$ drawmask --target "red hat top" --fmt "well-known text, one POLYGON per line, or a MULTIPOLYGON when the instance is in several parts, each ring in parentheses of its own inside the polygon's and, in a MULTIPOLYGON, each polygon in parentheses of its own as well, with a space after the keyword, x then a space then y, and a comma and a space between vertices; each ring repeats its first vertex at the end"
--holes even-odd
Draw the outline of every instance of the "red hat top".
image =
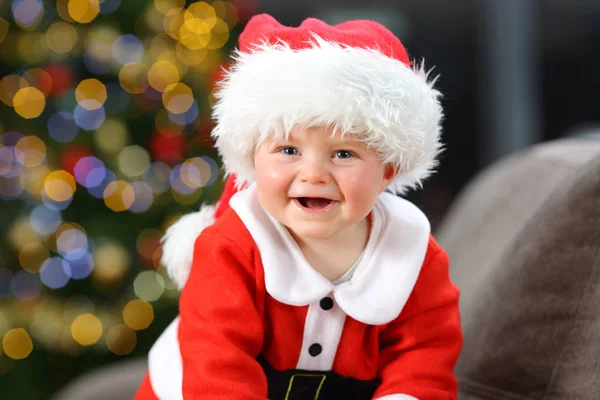
POLYGON ((377 50, 386 56, 400 61, 407 65, 411 65, 406 49, 398 38, 384 26, 377 22, 370 20, 354 20, 345 22, 332 26, 318 19, 310 18, 305 20, 297 27, 288 27, 281 24, 271 16, 267 14, 262 14, 254 17, 249 21, 239 38, 239 50, 246 53, 251 52, 259 45, 265 43, 275 45, 280 42, 285 42, 294 50, 310 49, 315 35, 327 41, 346 45, 350 47, 377 50))

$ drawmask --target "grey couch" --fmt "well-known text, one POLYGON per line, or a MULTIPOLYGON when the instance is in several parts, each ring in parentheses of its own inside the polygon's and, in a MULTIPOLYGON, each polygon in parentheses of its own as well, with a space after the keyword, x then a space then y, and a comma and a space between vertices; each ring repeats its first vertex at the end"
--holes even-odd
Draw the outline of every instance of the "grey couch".
MULTIPOLYGON (((600 400, 600 138, 573 138, 541 144, 498 161, 480 174, 463 190, 436 232, 437 239, 449 253, 453 280, 461 290, 461 309, 465 343, 456 371, 459 381, 459 400, 600 400)), ((55 396, 54 400, 132 399, 146 369, 145 360, 131 360, 119 365, 109 366, 76 381, 55 396)))

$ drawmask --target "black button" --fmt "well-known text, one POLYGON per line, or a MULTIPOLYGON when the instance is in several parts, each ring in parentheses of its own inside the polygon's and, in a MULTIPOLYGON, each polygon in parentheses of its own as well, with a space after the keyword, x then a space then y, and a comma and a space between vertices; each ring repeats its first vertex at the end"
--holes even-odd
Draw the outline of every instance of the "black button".
POLYGON ((320 303, 320 307, 324 310, 329 310, 333 308, 334 304, 333 299, 329 297, 324 297, 326 298, 321 299, 320 303))
POLYGON ((309 354, 314 357, 318 356, 322 351, 322 346, 316 342, 309 347, 309 354))

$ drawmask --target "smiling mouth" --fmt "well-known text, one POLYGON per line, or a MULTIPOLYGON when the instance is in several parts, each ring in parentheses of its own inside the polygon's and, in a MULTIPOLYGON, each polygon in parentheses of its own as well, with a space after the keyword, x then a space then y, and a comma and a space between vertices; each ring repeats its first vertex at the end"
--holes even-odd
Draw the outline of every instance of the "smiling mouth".
POLYGON ((306 197, 299 197, 294 199, 294 201, 302 210, 314 213, 330 211, 329 210, 338 202, 333 200, 324 198, 306 197))

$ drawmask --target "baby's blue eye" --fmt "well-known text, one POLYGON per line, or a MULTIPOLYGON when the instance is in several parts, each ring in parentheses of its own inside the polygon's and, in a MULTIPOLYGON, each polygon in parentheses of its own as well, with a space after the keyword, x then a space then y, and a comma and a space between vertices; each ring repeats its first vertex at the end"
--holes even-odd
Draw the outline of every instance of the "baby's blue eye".
POLYGON ((349 151, 343 150, 339 150, 341 151, 336 151, 335 156, 340 159, 348 159, 353 157, 353 154, 349 151))
POLYGON ((293 156, 298 155, 298 150, 292 147, 286 147, 282 149, 283 154, 293 156))

